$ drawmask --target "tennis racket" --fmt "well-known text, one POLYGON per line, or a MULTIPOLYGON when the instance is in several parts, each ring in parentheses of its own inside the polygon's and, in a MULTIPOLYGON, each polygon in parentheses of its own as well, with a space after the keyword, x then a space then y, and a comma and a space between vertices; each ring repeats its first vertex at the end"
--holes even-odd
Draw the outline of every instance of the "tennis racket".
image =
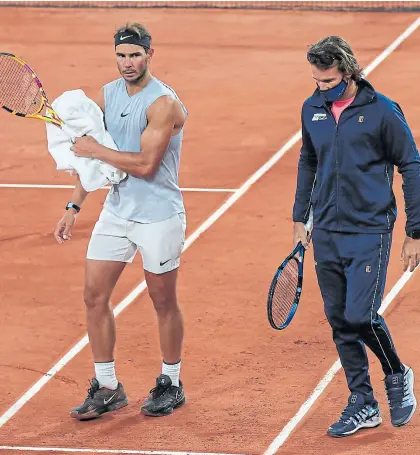
POLYGON ((0 52, 0 104, 7 112, 20 117, 39 119, 52 124, 62 129, 73 141, 77 135, 68 127, 64 123, 49 103, 46 93, 39 79, 33 70, 22 60, 13 54, 0 52))
POLYGON ((302 290, 303 278, 303 269, 305 249, 300 241, 295 248, 281 264, 278 268, 272 280, 268 295, 267 305, 268 319, 272 327, 277 330, 285 329, 291 322, 296 312, 299 302, 302 290))

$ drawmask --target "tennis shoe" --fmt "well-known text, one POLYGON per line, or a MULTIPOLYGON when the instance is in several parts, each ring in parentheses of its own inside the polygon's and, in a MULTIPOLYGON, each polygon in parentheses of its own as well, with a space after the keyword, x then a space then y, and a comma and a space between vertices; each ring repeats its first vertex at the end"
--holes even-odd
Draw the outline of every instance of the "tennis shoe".
POLYGON ((71 417, 81 420, 88 420, 96 418, 107 412, 117 410, 129 404, 122 384, 118 383, 117 389, 113 390, 98 386, 100 385, 96 378, 93 378, 89 385, 91 385, 84 403, 74 408, 70 412, 71 417))
POLYGON ((397 427, 402 426, 408 423, 412 417, 416 409, 417 402, 414 393, 414 374, 412 369, 405 365, 404 366, 404 372, 402 373, 391 374, 386 376, 384 382, 390 408, 390 412, 392 425, 397 427))
POLYGON ((364 398, 362 394, 353 393, 349 398, 347 407, 345 408, 337 422, 330 426, 327 433, 332 437, 339 438, 349 436, 355 433, 362 428, 373 428, 379 426, 382 422, 378 403, 375 399, 370 403, 364 403, 364 398))
POLYGON ((177 408, 185 404, 186 398, 185 398, 183 385, 181 381, 179 383, 179 387, 173 386, 169 376, 162 374, 156 380, 156 387, 151 390, 149 396, 146 400, 141 409, 142 413, 148 416, 154 416, 156 417, 169 415, 177 408))

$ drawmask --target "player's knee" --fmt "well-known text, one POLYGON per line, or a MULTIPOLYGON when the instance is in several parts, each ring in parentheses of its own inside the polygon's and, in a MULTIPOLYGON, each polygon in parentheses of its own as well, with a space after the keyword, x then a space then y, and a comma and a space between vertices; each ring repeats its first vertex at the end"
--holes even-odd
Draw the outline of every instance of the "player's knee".
POLYGON ((361 326, 366 324, 370 322, 370 315, 368 314, 363 314, 362 312, 358 311, 346 311, 345 313, 345 317, 347 324, 354 326, 361 326))
POLYGON ((149 289, 149 294, 153 302, 154 307, 158 315, 165 315, 174 311, 178 309, 175 297, 165 292, 161 289, 149 289))
POLYGON ((88 287, 86 287, 84 291, 84 299, 85 305, 88 309, 95 310, 101 310, 107 308, 109 305, 109 296, 104 294, 101 290, 88 287))

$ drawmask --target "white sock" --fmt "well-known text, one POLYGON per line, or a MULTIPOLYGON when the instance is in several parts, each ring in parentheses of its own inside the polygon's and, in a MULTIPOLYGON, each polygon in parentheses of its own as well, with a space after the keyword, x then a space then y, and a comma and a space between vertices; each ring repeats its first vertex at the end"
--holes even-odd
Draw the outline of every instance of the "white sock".
POLYGON ((174 364, 168 364, 163 361, 162 366, 162 374, 164 374, 170 377, 172 382, 173 387, 174 386, 179 387, 179 382, 181 363, 181 359, 180 361, 174 364))
POLYGON ((118 381, 116 377, 115 370, 115 361, 109 362, 94 362, 95 370, 95 376, 99 383, 100 387, 104 387, 113 390, 117 389, 118 385, 118 381))

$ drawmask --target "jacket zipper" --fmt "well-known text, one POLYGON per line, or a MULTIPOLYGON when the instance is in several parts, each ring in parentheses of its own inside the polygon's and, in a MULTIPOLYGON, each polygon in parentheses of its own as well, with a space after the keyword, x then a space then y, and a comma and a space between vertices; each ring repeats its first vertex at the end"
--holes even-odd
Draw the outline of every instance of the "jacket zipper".
POLYGON ((337 226, 337 230, 339 230, 338 218, 338 207, 339 185, 339 177, 338 156, 338 149, 337 145, 338 137, 338 123, 335 118, 332 112, 332 108, 327 105, 325 105, 326 110, 329 112, 333 119, 335 124, 334 150, 335 157, 336 179, 336 212, 337 226))
MULTIPOLYGON (((391 193, 392 190, 392 187, 389 176, 388 170, 388 166, 387 164, 385 168, 386 172, 386 176, 388 184, 391 193)), ((386 215, 387 219, 388 229, 390 229, 390 222, 388 210, 387 211, 386 215)))

